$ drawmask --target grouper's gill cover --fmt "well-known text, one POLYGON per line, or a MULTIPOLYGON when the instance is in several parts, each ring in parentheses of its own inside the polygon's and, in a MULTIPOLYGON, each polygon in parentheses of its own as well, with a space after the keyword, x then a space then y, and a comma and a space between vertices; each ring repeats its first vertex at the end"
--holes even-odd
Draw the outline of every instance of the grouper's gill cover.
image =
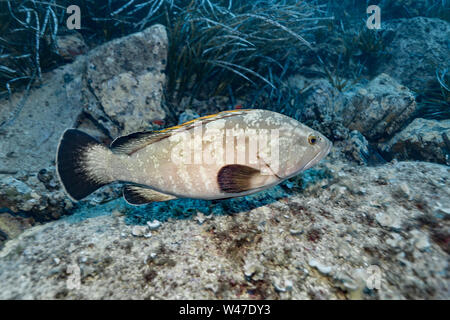
POLYGON ((68 195, 74 200, 81 200, 99 188, 112 182, 119 181, 129 183, 124 189, 124 197, 129 203, 138 205, 156 201, 165 201, 177 198, 220 199, 243 196, 260 191, 275 185, 315 165, 328 154, 331 148, 331 142, 321 134, 291 118, 271 111, 254 109, 227 111, 193 120, 184 124, 158 131, 139 132, 117 138, 108 148, 87 134, 75 129, 65 131, 59 143, 56 159, 58 176, 68 195))

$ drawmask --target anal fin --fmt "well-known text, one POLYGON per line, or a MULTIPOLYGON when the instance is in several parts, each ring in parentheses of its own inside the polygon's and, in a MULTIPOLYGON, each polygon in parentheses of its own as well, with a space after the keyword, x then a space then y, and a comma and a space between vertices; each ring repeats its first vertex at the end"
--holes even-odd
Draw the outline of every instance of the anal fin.
POLYGON ((129 204, 134 205, 142 205, 153 202, 159 202, 172 200, 177 198, 175 196, 169 195, 147 188, 140 187, 132 185, 126 185, 123 190, 123 197, 129 204))

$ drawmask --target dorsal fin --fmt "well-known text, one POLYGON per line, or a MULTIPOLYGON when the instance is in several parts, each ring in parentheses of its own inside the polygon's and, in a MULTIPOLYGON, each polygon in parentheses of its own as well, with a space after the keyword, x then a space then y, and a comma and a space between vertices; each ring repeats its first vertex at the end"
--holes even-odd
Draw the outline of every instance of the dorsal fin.
POLYGON ((123 190, 123 197, 129 204, 134 205, 141 205, 153 202, 159 202, 172 200, 177 198, 175 196, 169 195, 147 188, 140 187, 132 185, 126 185, 123 190))
POLYGON ((170 133, 164 133, 149 131, 143 132, 138 132, 116 138, 110 145, 111 150, 116 153, 122 153, 130 155, 131 154, 151 144, 170 136, 170 133))
POLYGON ((238 110, 234 110, 219 112, 219 113, 198 118, 192 120, 179 125, 156 131, 148 131, 138 132, 116 138, 110 145, 111 150, 116 153, 122 153, 130 155, 135 152, 151 144, 166 138, 178 131, 184 131, 193 128, 201 119, 205 123, 239 114, 249 110, 242 109, 238 110))
POLYGON ((222 192, 229 193, 239 193, 247 191, 252 189, 251 182, 252 178, 260 175, 260 170, 258 170, 248 166, 236 164, 230 164, 232 165, 227 165, 221 168, 218 173, 217 180, 220 188, 222 192))
POLYGON ((194 126, 199 121, 206 121, 203 123, 207 123, 212 121, 240 114, 248 111, 253 109, 239 109, 237 110, 232 110, 224 111, 214 114, 201 117, 188 121, 182 124, 171 127, 157 131, 157 132, 162 133, 164 133, 170 131, 172 132, 177 130, 180 129, 184 130, 188 130, 194 126))

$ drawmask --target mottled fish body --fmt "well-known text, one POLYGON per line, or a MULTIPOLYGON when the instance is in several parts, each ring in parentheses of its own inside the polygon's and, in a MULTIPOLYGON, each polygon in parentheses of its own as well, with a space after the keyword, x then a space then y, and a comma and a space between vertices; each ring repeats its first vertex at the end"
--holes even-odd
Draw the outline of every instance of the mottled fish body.
POLYGON ((79 130, 69 129, 63 135, 57 151, 57 170, 62 184, 69 195, 75 200, 80 200, 102 186, 117 181, 129 183, 124 190, 124 197, 130 204, 142 204, 154 201, 164 201, 176 198, 221 199, 241 196, 251 194, 273 186, 313 166, 329 153, 332 143, 319 133, 289 117, 267 110, 252 109, 227 111, 193 120, 182 125, 154 132, 140 132, 117 138, 108 149, 93 138, 79 130))

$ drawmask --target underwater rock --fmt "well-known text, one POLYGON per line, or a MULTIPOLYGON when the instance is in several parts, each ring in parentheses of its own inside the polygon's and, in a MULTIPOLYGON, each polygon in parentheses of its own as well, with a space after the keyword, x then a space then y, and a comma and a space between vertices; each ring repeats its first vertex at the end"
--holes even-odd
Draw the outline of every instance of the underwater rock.
POLYGON ((69 61, 73 61, 77 56, 85 54, 87 52, 88 48, 81 34, 77 32, 72 33, 64 35, 58 35, 56 38, 56 42, 55 44, 57 52, 64 60, 69 61))
POLYGON ((429 120, 418 118, 387 142, 380 145, 381 151, 391 158, 402 160, 410 159, 435 162, 450 165, 450 120, 429 120))
POLYGON ((148 229, 153 231, 156 230, 161 226, 161 222, 157 220, 153 220, 153 221, 150 222, 149 220, 147 223, 147 227, 150 228, 148 229))
POLYGON ((370 155, 369 144, 366 138, 365 138, 359 131, 355 130, 350 133, 349 138, 347 142, 344 146, 342 151, 348 158, 357 162, 361 165, 367 165, 370 155))
POLYGON ((212 218, 212 216, 210 215, 204 215, 203 213, 199 212, 198 211, 194 219, 200 224, 202 224, 207 220, 212 218))
POLYGON ((391 57, 385 61, 379 64, 378 72, 387 73, 412 90, 417 92, 421 92, 429 81, 435 81, 437 68, 442 70, 450 67, 450 24, 446 21, 435 18, 418 17, 410 19, 400 19, 384 23, 383 28, 394 32, 393 39, 387 48, 391 57))
POLYGON ((155 25, 140 32, 108 42, 89 52, 86 76, 87 89, 83 90, 84 99, 86 103, 85 110, 114 137, 138 131, 147 130, 153 120, 164 120, 166 114, 161 105, 165 76, 164 72, 166 65, 168 42, 166 30, 162 25, 155 25))
POLYGON ((399 215, 397 215, 395 210, 389 208, 388 210, 381 212, 377 213, 375 216, 376 221, 382 226, 388 228, 389 228, 394 231, 400 231, 402 228, 401 223, 402 223, 401 219, 399 215))
POLYGON ((253 260, 249 260, 245 262, 245 264, 243 268, 244 275, 247 281, 253 280, 255 281, 262 280, 264 277, 264 273, 265 269, 264 266, 262 266, 260 262, 255 259, 253 260))
MULTIPOLYGON (((51 166, 35 172, 20 172, 12 176, 8 175, 0 176, 0 213, 6 213, 13 216, 12 224, 19 226, 14 233, 7 232, 9 239, 26 229, 37 223, 42 223, 58 219, 67 214, 73 209, 74 203, 67 196, 61 187, 55 171, 55 167, 51 166)), ((104 188, 81 202, 80 204, 92 206, 98 205, 108 200, 119 198, 122 194, 121 186, 116 184, 104 188)), ((0 225, 0 232, 5 232, 0 225)))
POLYGON ((326 275, 332 272, 333 271, 333 267, 324 265, 315 259, 310 259, 308 263, 310 267, 316 268, 320 273, 326 275))
POLYGON ((28 217, 32 217, 37 221, 48 221, 60 218, 64 214, 73 207, 72 201, 68 199, 64 193, 60 188, 53 168, 47 170, 52 172, 51 177, 45 182, 39 180, 40 174, 35 174, 31 173, 17 176, 16 178, 12 177, 0 178, 0 207, 16 214, 20 214, 28 217))
POLYGON ((341 115, 345 126, 352 130, 358 130, 371 142, 378 141, 390 137, 401 129, 410 118, 416 109, 416 104, 414 96, 410 90, 397 82, 387 74, 381 74, 371 81, 366 87, 358 89, 355 93, 345 93, 348 97, 348 102, 341 111, 341 115))
POLYGON ((427 250, 430 246, 428 235, 418 230, 415 230, 411 231, 413 245, 418 249, 424 251, 422 250, 427 250))
POLYGON ((25 230, 31 227, 34 223, 34 218, 28 218, 16 217, 8 213, 0 213, 0 247, 2 247, 3 243, 7 240, 15 238, 19 235, 25 230))
POLYGON ((41 169, 50 166, 55 159, 55 155, 60 137, 65 130, 74 126, 82 110, 81 94, 82 86, 82 76, 85 65, 84 57, 80 56, 74 63, 66 65, 42 75, 42 84, 38 87, 31 88, 28 95, 24 92, 13 93, 10 99, 4 98, 0 100, 0 123, 7 122, 0 130, 0 171, 6 171, 11 172, 24 171, 37 173, 41 169))
POLYGON ((6 178, 1 180, 0 184, 1 196, 1 207, 8 208, 16 212, 21 211, 29 211, 40 203, 41 196, 36 193, 33 189, 23 182, 11 177, 6 178))
POLYGON ((434 208, 433 212, 436 217, 441 218, 447 219, 450 218, 450 207, 444 207, 441 203, 437 202, 435 207, 434 208))
POLYGON ((179 115, 179 117, 178 124, 182 124, 189 121, 193 120, 199 117, 199 116, 196 112, 191 109, 187 109, 179 115))
POLYGON ((273 280, 273 285, 276 291, 280 293, 291 291, 293 287, 293 283, 291 280, 287 279, 281 279, 277 277, 276 276, 273 280))
MULTIPOLYGON (((43 173, 43 169, 37 174, 25 174, 14 177, 8 176, 0 178, 0 212, 4 212, 0 224, 0 233, 6 233, 8 239, 14 238, 26 229, 38 222, 43 222, 57 219, 68 212, 72 207, 72 203, 61 190, 57 190, 59 185, 52 174, 48 175, 43 173)), ((2 241, 0 238, 0 246, 2 241)))
POLYGON ((436 10, 446 5, 444 1, 429 2, 431 0, 382 0, 379 4, 380 8, 381 8, 384 19, 392 19, 406 17, 412 17, 423 16, 429 14, 433 12, 432 10, 436 10))
POLYGON ((297 75, 290 78, 289 80, 290 86, 299 90, 305 90, 302 94, 303 97, 302 102, 302 106, 298 111, 297 115, 301 121, 317 120, 321 122, 335 120, 339 113, 339 109, 342 105, 343 99, 342 94, 335 88, 331 84, 327 79, 316 79, 308 82, 302 77, 297 75))
POLYGON ((370 142, 376 142, 390 137, 402 128, 412 116, 416 109, 415 97, 409 89, 401 85, 387 74, 381 74, 365 85, 363 84, 356 85, 349 90, 340 93, 327 79, 306 80, 300 76, 294 76, 290 78, 289 83, 292 88, 300 91, 304 90, 301 95, 301 102, 296 115, 301 121, 322 133, 333 141, 348 140, 350 130, 357 130, 370 142))
MULTIPOLYGON (((202 224, 174 212, 170 217, 171 202, 166 203, 167 218, 151 237, 146 237, 147 222, 155 219, 150 207, 158 204, 136 208, 125 206, 120 200, 95 207, 82 207, 72 216, 30 228, 16 238, 8 241, 0 251, 1 282, 0 299, 213 299, 314 299, 320 296, 335 299, 448 299, 448 230, 450 221, 445 218, 434 218, 434 208, 450 208, 450 192, 448 188, 450 168, 439 164, 423 162, 394 162, 376 167, 351 165, 343 162, 322 163, 322 168, 327 167, 332 174, 330 178, 318 177, 304 190, 253 208, 246 208, 232 215, 211 214, 202 224), (345 197, 332 197, 332 185, 346 186, 345 197), (399 196, 399 186, 408 184, 408 196, 399 196), (130 216, 139 214, 142 219, 139 223, 130 225, 130 216), (371 289, 373 271, 379 280, 375 289, 371 289), (292 227, 302 228, 308 232, 291 234, 292 227), (395 218, 393 224, 386 219, 381 219, 381 213, 395 218), (124 205, 124 215, 113 213, 124 205), (80 270, 80 279, 75 278, 75 272, 67 270, 80 270), (391 227, 402 226, 400 231, 391 227), (365 188, 364 194, 356 191, 365 188)), ((174 200, 185 211, 195 210, 198 206, 190 200, 174 200)), ((212 207, 219 206, 213 202, 206 202, 212 207)))
POLYGON ((342 125, 342 119, 340 115, 340 111, 343 107, 345 101, 344 96, 325 79, 315 79, 313 80, 307 79, 300 75, 294 75, 289 80, 289 85, 296 91, 301 91, 301 103, 297 109, 295 117, 306 124, 317 130, 333 141, 346 139, 348 135, 348 129, 342 125))
POLYGON ((131 232, 133 236, 138 237, 144 237, 148 238, 151 237, 151 232, 150 234, 149 230, 147 226, 134 226, 131 232))

